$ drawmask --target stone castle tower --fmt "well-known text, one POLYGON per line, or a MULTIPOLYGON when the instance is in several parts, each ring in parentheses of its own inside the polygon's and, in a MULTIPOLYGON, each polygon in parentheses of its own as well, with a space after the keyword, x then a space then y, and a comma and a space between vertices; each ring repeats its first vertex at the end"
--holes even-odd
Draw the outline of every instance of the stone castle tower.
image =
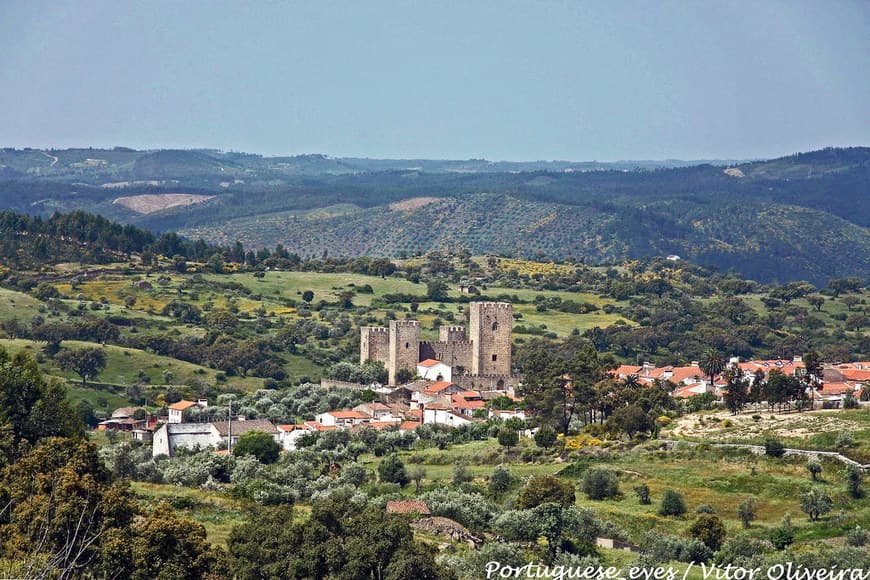
POLYGON ((469 334, 473 345, 471 375, 494 375, 509 376, 511 372, 511 336, 513 320, 511 303, 482 302, 471 302, 470 307, 469 334))
POLYGON ((415 375, 418 362, 430 358, 443 361, 461 373, 481 377, 511 377, 512 309, 511 303, 483 302, 473 302, 469 304, 470 311, 468 332, 463 326, 440 326, 438 342, 421 342, 420 337, 420 326, 417 320, 391 320, 388 327, 361 327, 360 332, 360 365, 368 360, 381 361, 387 369, 390 384, 396 384, 396 374, 404 368, 415 375))
POLYGON ((420 360, 420 326, 418 321, 410 320, 391 320, 389 324, 389 356, 387 366, 390 384, 396 384, 396 374, 401 370, 406 369, 410 371, 412 375, 416 373, 417 364, 420 360))

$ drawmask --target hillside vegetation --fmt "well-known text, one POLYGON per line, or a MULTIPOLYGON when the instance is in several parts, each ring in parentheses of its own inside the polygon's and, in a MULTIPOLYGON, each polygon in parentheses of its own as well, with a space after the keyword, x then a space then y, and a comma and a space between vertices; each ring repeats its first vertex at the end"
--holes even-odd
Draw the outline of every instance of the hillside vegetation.
POLYGON ((806 280, 819 284, 831 277, 870 276, 870 148, 825 149, 768 161, 732 163, 726 174, 724 165, 672 163, 601 164, 597 163, 493 163, 485 161, 365 160, 308 156, 277 158, 211 151, 66 150, 62 151, 0 150, 0 201, 9 209, 44 215, 81 208, 159 231, 175 231, 227 245, 241 239, 248 247, 282 244, 303 256, 367 256, 399 257, 447 248, 522 257, 573 258, 596 264, 674 254, 723 271, 733 269, 760 282, 806 280), (214 196, 201 203, 170 207, 144 215, 114 202, 121 197, 160 194, 214 196))

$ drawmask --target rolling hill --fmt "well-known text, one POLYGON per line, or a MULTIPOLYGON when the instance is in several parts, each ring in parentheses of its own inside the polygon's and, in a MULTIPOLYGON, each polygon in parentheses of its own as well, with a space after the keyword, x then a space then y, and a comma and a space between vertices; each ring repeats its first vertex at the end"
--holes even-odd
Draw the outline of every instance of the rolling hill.
POLYGON ((157 231, 173 231, 219 243, 243 242, 247 247, 281 244, 302 255, 401 256, 448 248, 523 257, 577 258, 593 264, 674 253, 708 266, 735 270, 761 281, 806 279, 818 283, 833 277, 870 275, 870 148, 828 149, 764 161, 707 163, 673 161, 600 163, 544 162, 512 163, 481 160, 377 160, 321 156, 273 157, 205 150, 136 151, 119 147, 113 150, 0 150, 0 200, 1 208, 42 215, 80 208, 157 231), (143 214, 115 200, 145 195, 153 211, 143 214), (172 205, 181 196, 203 202, 189 205, 172 205))

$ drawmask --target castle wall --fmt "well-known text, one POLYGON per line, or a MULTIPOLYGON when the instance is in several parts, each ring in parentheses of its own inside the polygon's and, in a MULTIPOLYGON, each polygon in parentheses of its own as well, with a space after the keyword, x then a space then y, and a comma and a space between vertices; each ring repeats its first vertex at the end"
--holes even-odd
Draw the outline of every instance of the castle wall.
POLYGON ((471 364, 473 345, 470 341, 462 340, 463 341, 448 342, 444 341, 434 342, 425 341, 420 343, 420 360, 433 359, 441 361, 450 366, 454 369, 454 376, 458 372, 470 372, 471 368, 471 364))
POLYGON ((439 342, 460 342, 467 341, 466 331, 463 326, 441 326, 439 329, 439 342))
POLYGON ((373 360, 383 362, 385 367, 389 365, 390 339, 389 330, 384 327, 361 327, 360 332, 360 365, 369 360, 373 360))
POLYGON ((473 351, 471 369, 471 375, 482 375, 509 376, 511 372, 511 335, 513 320, 511 304, 498 302, 471 302, 470 307, 469 338, 473 343, 473 351))
POLYGON ((396 384, 396 374, 403 369, 409 370, 413 376, 416 372, 416 365, 420 360, 420 329, 419 322, 411 320, 391 320, 389 328, 389 360, 387 366, 390 384, 396 384))

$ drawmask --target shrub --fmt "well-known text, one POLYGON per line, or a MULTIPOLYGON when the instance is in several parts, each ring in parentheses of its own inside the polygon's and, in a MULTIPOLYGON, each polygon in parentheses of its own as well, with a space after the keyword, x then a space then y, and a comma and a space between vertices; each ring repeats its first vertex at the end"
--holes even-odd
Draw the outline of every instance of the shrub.
POLYGON ((698 514, 716 514, 716 510, 711 505, 707 503, 702 504, 698 505, 695 511, 698 514))
POLYGON ((547 426, 541 426, 535 434, 534 439, 536 445, 541 448, 550 448, 557 442, 557 435, 551 427, 547 426))
POLYGON ((268 464, 274 463, 279 457, 281 448, 272 436, 267 433, 259 431, 249 431, 242 434, 232 451, 235 456, 251 455, 257 458, 261 463, 268 464))
POLYGON ((846 475, 847 491, 853 498, 858 499, 862 498, 865 495, 861 485, 863 477, 861 469, 855 465, 850 464, 847 468, 846 475))
POLYGON ((757 515, 757 504, 755 498, 748 498, 742 502, 738 508, 738 516, 744 528, 749 528, 752 521, 756 519, 757 515))
POLYGON ((822 471, 822 466, 820 462, 817 458, 811 458, 807 461, 806 468, 811 475, 813 481, 817 480, 819 475, 822 471))
POLYGON ((499 444, 505 447, 510 448, 517 445, 519 440, 518 434, 515 430, 507 428, 501 428, 498 433, 498 440, 499 444))
POLYGON ((862 547, 870 544, 870 532, 864 529, 861 526, 857 526, 849 531, 846 536, 846 546, 862 547))
POLYGON ((664 491, 661 504, 659 511, 659 515, 666 516, 680 516, 686 513, 687 509, 682 495, 674 490, 669 489, 664 491))
POLYGON ((650 494, 650 490, 647 484, 644 483, 634 487, 633 490, 637 496, 640 504, 644 505, 648 505, 651 503, 650 494))
POLYGON ((611 470, 594 468, 587 471, 582 482, 582 490, 590 500, 599 500, 617 497, 619 494, 619 490, 617 474, 611 470))
POLYGON ((409 482, 409 480, 403 463, 397 455, 393 454, 384 458, 378 467, 378 473, 381 482, 390 483, 395 483, 403 487, 409 482))
POLYGON ((489 479, 488 488, 491 494, 498 495, 504 493, 509 490, 513 479, 509 470, 503 465, 498 465, 493 471, 489 479))
POLYGON ((690 532, 693 537, 701 541, 714 552, 720 548, 725 538, 727 533, 724 526, 721 521, 717 516, 711 514, 703 513, 696 520, 690 528, 690 532))
POLYGON ((844 449, 852 447, 854 444, 854 437, 851 431, 844 431, 839 433, 835 442, 835 447, 838 449, 844 449))
POLYGON ((517 509, 528 509, 533 508, 543 503, 552 502, 566 507, 575 504, 575 490, 573 484, 551 475, 543 475, 531 477, 518 495, 516 502, 517 509))
POLYGON ((486 529, 494 516, 495 510, 487 499, 479 493, 470 493, 459 490, 444 487, 439 489, 425 493, 421 497, 426 503, 433 515, 450 518, 472 529, 486 529))
POLYGON ((794 530, 791 524, 790 515, 786 513, 783 517, 779 526, 771 531, 769 538, 775 549, 780 550, 784 550, 794 542, 794 530))
POLYGON ((785 454, 785 449, 781 441, 775 438, 766 438, 764 444, 765 450, 765 454, 770 457, 776 458, 780 458, 785 454))
POLYGON ((472 481, 473 477, 467 465, 462 462, 457 462, 454 466, 452 480, 452 484, 457 487, 472 481))

